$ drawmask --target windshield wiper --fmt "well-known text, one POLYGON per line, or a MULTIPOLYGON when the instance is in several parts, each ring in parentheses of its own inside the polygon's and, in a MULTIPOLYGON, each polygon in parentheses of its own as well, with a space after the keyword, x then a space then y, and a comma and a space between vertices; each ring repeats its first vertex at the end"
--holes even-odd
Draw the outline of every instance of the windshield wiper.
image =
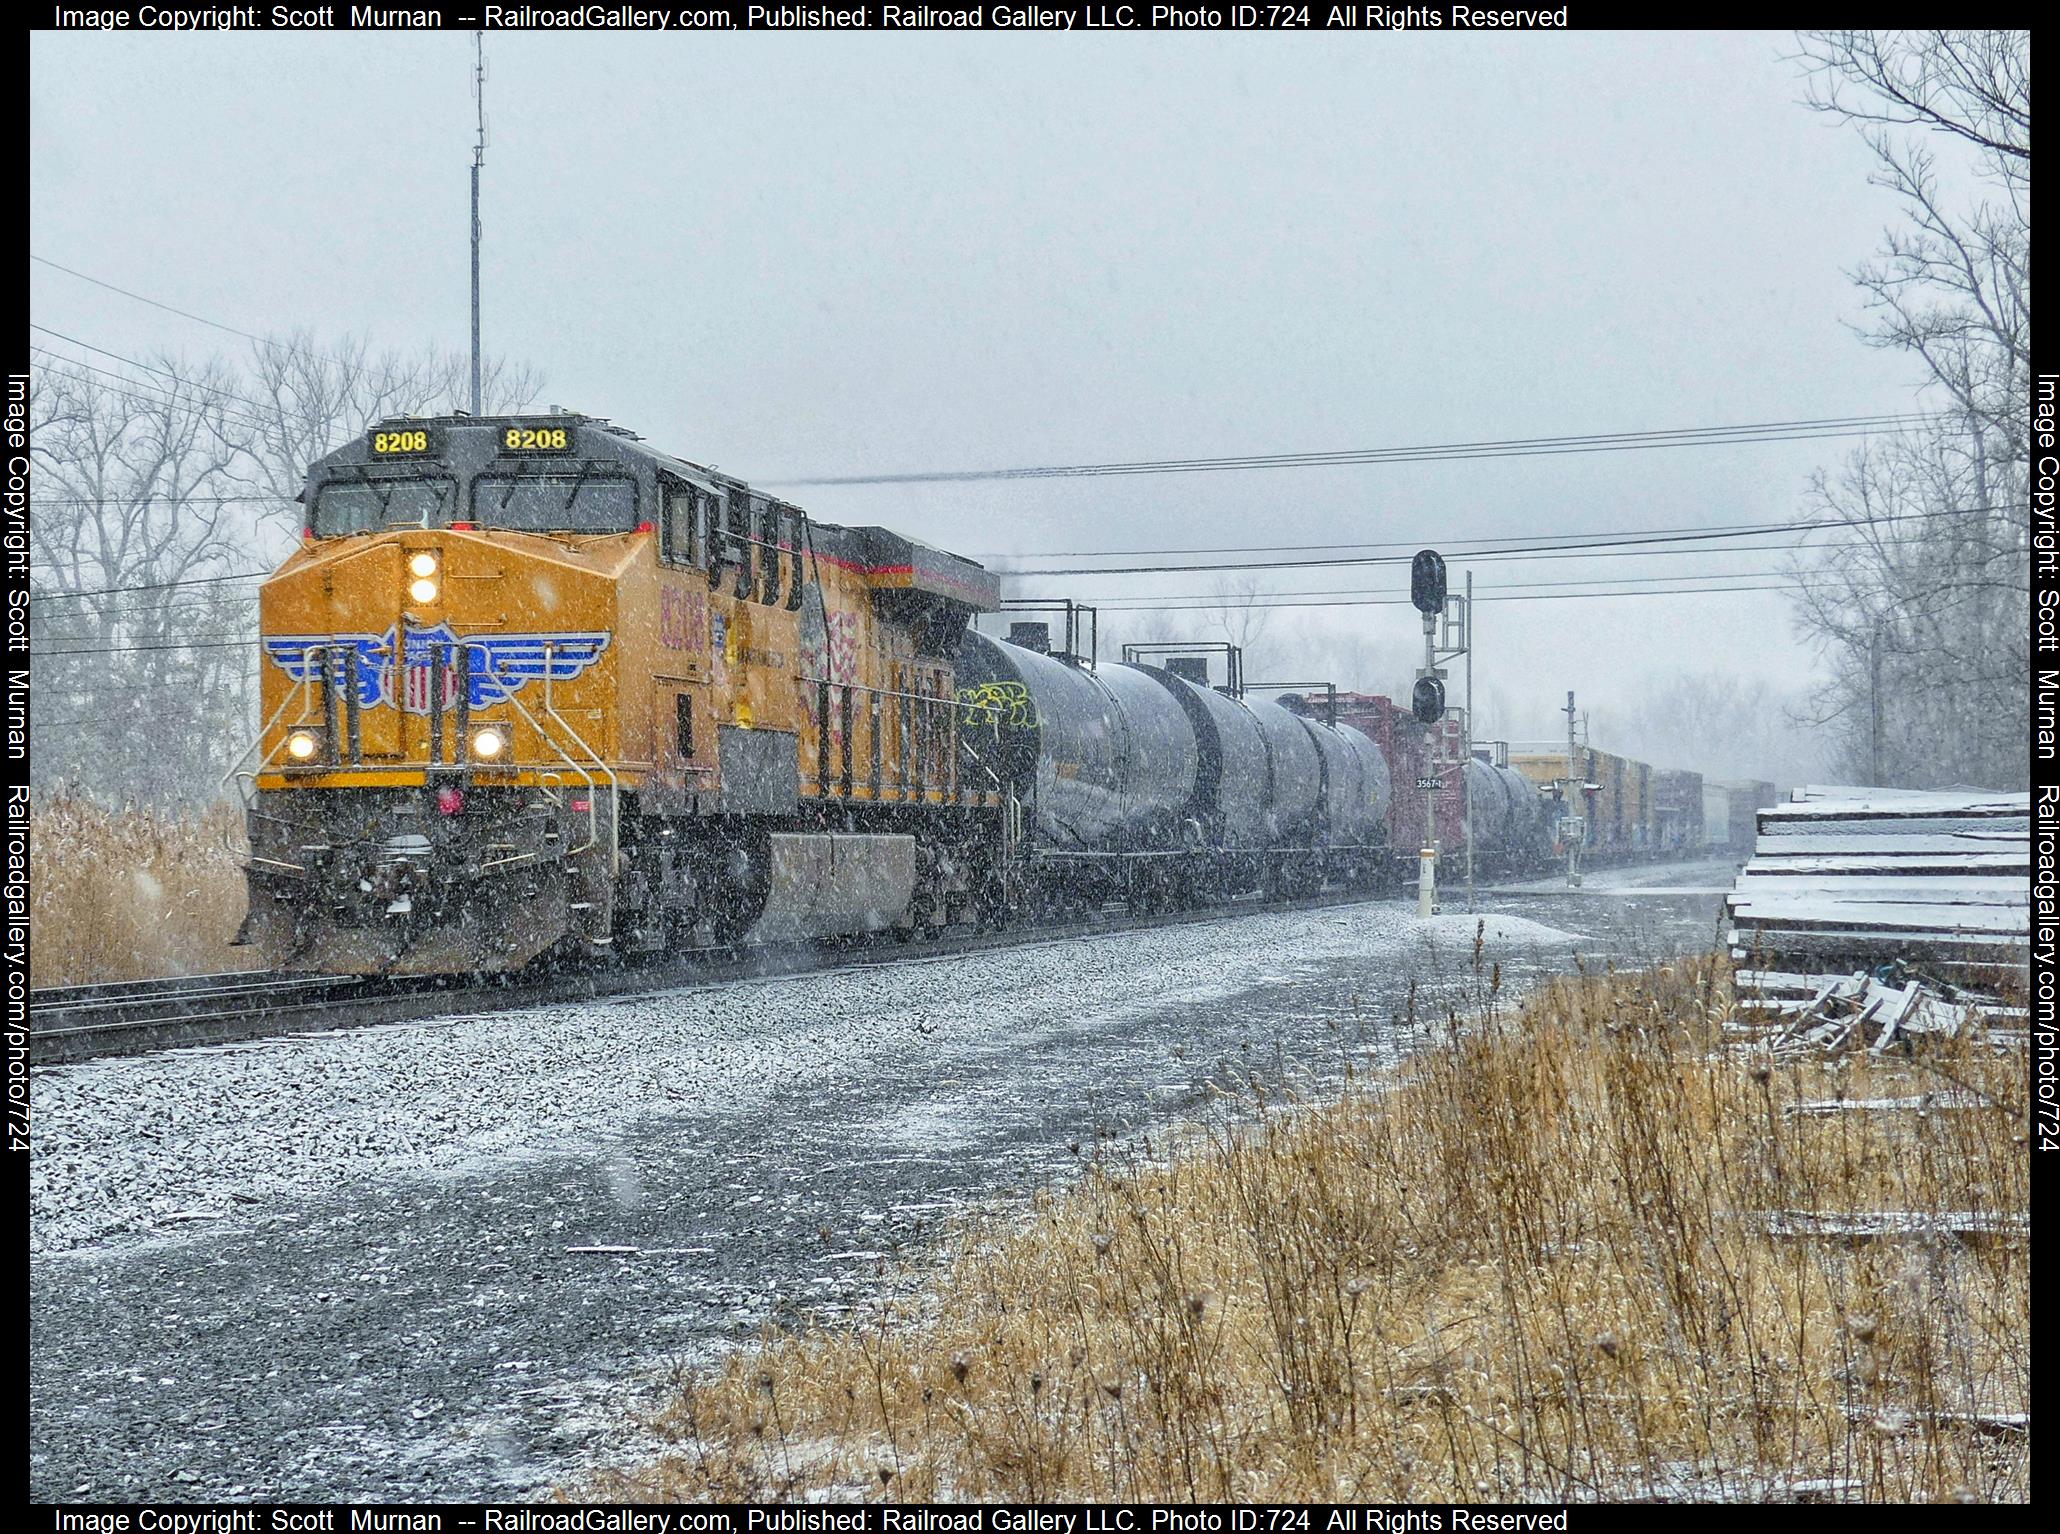
POLYGON ((393 488, 399 481, 387 481, 388 488, 381 490, 379 481, 374 481, 363 464, 345 465, 356 473, 365 486, 378 497, 379 520, 384 523, 393 488))
POLYGON ((566 497, 561 509, 569 512, 579 492, 592 473, 595 461, 590 459, 582 462, 580 471, 566 497))

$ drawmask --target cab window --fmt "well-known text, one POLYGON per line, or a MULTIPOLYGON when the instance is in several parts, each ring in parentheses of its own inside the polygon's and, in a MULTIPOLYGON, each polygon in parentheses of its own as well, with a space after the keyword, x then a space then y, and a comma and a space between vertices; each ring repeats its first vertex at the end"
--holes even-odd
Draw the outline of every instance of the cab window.
POLYGON ((634 531, 638 524, 635 481, 625 477, 566 472, 536 475, 482 475, 474 485, 473 518, 483 526, 515 530, 608 533, 634 531))

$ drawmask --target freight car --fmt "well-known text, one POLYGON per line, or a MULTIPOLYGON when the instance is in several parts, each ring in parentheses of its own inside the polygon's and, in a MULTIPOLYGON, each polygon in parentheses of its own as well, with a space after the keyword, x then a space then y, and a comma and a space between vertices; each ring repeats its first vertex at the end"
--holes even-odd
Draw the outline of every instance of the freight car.
MULTIPOLYGON (((1384 859, 1390 784, 1386 761, 1364 735, 1209 687, 1162 667, 1135 662, 1092 668, 1046 653, 1041 625, 1021 624, 1029 644, 1010 644, 969 629, 960 652, 961 699, 972 709, 999 710, 999 780, 1022 816, 1021 880, 1036 905, 1075 907, 1120 897, 1141 908, 1194 903, 1257 890, 1280 894, 1307 893, 1329 880, 1370 888, 1384 859)), ((980 718, 969 712, 968 751, 980 750, 980 718)))
POLYGON ((1673 853, 1691 852, 1704 846, 1705 783, 1701 774, 1684 770, 1654 768, 1653 773, 1653 813, 1655 846, 1660 852, 1673 853))
POLYGON ((1304 714, 1334 707, 1337 722, 1373 739, 1388 764, 1394 790, 1389 822, 1389 844, 1407 866, 1412 880, 1418 851, 1425 843, 1426 794, 1419 784, 1433 777, 1439 786, 1428 796, 1438 845, 1447 850, 1464 847, 1466 837, 1463 784, 1464 738, 1459 719, 1450 715, 1430 727, 1418 722, 1409 707, 1377 694, 1340 692, 1333 699, 1308 696, 1281 700, 1304 714))
POLYGON ((1505 748, 1499 752, 1476 752, 1465 766, 1473 851, 1478 868, 1490 874, 1536 869, 1549 860, 1552 851, 1553 817, 1532 782, 1508 765, 1505 748))
MULTIPOLYGON (((1581 786, 1581 803, 1571 812, 1583 819, 1583 854, 1603 860, 1688 852, 1703 845, 1706 788, 1699 773, 1655 768, 1645 763, 1583 745, 1575 750, 1573 767, 1581 786)), ((1567 813, 1562 800, 1569 758, 1563 749, 1512 753, 1509 764, 1535 786, 1547 807, 1548 822, 1555 824, 1567 813)))

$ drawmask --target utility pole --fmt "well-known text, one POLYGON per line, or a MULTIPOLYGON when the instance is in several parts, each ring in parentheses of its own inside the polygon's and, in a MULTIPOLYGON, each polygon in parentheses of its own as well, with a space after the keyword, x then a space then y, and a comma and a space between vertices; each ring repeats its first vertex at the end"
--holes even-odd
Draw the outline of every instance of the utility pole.
MULTIPOLYGON (((1436 912, 1436 871, 1438 852, 1435 816, 1438 770, 1438 733, 1434 724, 1428 734, 1429 752, 1425 763, 1432 769, 1424 781, 1426 819, 1423 846, 1420 851, 1419 870, 1419 917, 1427 919, 1436 912)), ((1436 614, 1427 611, 1422 618, 1426 650, 1423 675, 1436 677, 1436 614)))
POLYGON ((1569 888, 1578 888, 1582 882, 1579 867, 1579 849, 1585 833, 1585 817, 1573 814, 1574 805, 1582 802, 1577 796, 1585 779, 1576 771, 1575 692, 1569 689, 1564 711, 1567 716, 1567 776, 1564 782, 1561 827, 1567 854, 1567 880, 1569 888))
POLYGON ((1467 908, 1470 913, 1475 910, 1474 825, 1472 812, 1471 767, 1473 760, 1471 689, 1473 665, 1472 626, 1472 579, 1470 569, 1466 572, 1464 607, 1465 629, 1465 667, 1464 762, 1462 774, 1467 843, 1466 852, 1467 908))
POLYGON ((1877 618, 1873 624, 1870 657, 1871 686, 1870 785, 1877 787, 1884 786, 1882 766, 1882 733, 1881 678, 1884 639, 1883 620, 1877 618))
POLYGON ((480 212, 480 177, 486 140, 483 94, 484 81, 483 36, 483 32, 475 34, 475 91, 477 127, 474 158, 471 169, 471 338, 470 409, 475 417, 482 413, 481 365, 480 272, 481 227, 480 212))

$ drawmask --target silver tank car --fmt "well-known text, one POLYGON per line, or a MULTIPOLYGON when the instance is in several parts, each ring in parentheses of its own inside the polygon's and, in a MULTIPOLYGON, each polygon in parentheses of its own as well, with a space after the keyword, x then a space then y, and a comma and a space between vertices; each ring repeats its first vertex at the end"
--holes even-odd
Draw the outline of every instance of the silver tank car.
POLYGON ((1323 793, 1322 761, 1314 737, 1300 718, 1269 699, 1247 704, 1266 742, 1270 776, 1267 842, 1272 845, 1308 845, 1314 836, 1323 793))
POLYGON ((1489 764, 1473 758, 1464 764, 1465 789, 1469 797, 1466 809, 1475 853, 1482 855, 1499 852, 1508 846, 1512 828, 1513 810, 1507 786, 1489 764))
POLYGON ((1511 851, 1518 856, 1529 859, 1541 859, 1549 853, 1552 836, 1551 816, 1534 783, 1511 767, 1499 766, 1494 769, 1509 790, 1513 808, 1511 851))
POLYGON ((1523 857, 1536 852, 1544 835, 1545 817, 1534 785, 1513 769, 1495 766, 1476 758, 1465 765, 1466 782, 1472 794, 1471 810, 1474 848, 1478 854, 1504 858, 1523 857))
POLYGON ((1264 847, 1269 839, 1269 770, 1267 744, 1259 722, 1244 704, 1211 688, 1201 686, 1161 668, 1139 665, 1132 667, 1159 682, 1185 710, 1198 742, 1197 813, 1217 832, 1217 845, 1242 850, 1264 847))
POLYGON ((1391 798, 1391 782, 1387 764, 1376 742, 1362 732, 1304 717, 1304 722, 1318 743, 1325 763, 1325 804, 1331 843, 1349 846, 1367 846, 1384 839, 1384 826, 1391 798))
POLYGON ((1029 802, 1036 832, 1049 845, 1060 850, 1106 850, 1179 844, 1194 800, 1200 766, 1197 736, 1186 709, 1160 682, 1139 669, 1117 666, 1096 673, 969 630, 961 647, 959 679, 961 702, 992 705, 1003 711, 1004 773, 1018 794, 1029 802))

